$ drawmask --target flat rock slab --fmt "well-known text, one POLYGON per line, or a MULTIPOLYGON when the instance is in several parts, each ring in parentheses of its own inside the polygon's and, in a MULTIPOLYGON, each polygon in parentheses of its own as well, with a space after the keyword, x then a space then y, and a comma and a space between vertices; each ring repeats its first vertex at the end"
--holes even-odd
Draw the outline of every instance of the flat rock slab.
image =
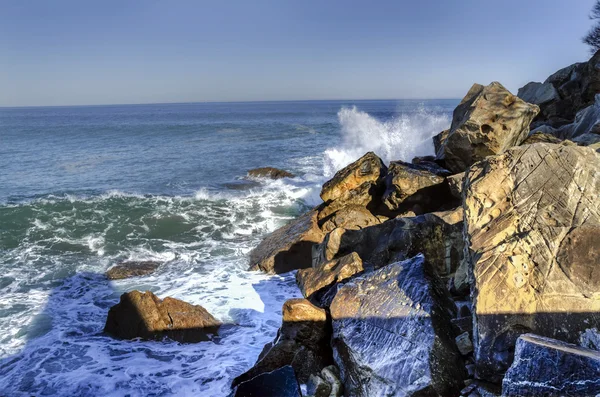
POLYGON ((247 174, 249 177, 260 178, 278 179, 285 178, 294 178, 295 175, 287 171, 271 167, 262 167, 249 170, 247 174))
POLYGON ((161 264, 160 262, 150 261, 125 261, 117 264, 110 268, 106 273, 107 278, 110 280, 117 280, 147 275, 153 273, 161 264))
POLYGON ((330 307, 333 325, 333 336, 334 358, 340 370, 346 395, 361 397, 391 396, 458 395, 465 375, 461 356, 454 344, 449 315, 452 305, 440 281, 427 271, 424 257, 420 255, 411 259, 393 264, 353 280, 339 289, 330 307))
POLYGON ((524 334, 517 340, 514 361, 503 381, 503 396, 528 397, 563 396, 595 396, 600 394, 600 352, 583 348, 556 340, 532 334, 524 334))
POLYGON ((235 390, 233 396, 238 397, 301 397, 301 391, 295 376, 294 369, 290 366, 285 366, 277 370, 259 375, 247 381, 240 384, 235 390))

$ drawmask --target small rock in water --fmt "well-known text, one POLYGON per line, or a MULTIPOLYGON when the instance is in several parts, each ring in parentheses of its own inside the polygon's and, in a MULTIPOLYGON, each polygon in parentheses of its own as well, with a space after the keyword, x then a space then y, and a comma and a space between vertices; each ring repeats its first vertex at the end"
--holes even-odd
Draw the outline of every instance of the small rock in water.
POLYGON ((109 280, 116 280, 147 275, 153 273, 161 264, 160 262, 150 261, 125 261, 117 264, 110 268, 106 273, 109 280))
POLYGON ((248 177, 263 178, 277 179, 286 178, 294 178, 295 175, 287 171, 271 167, 262 167, 258 168, 252 169, 248 171, 248 177))
POLYGON ((187 303, 180 300, 168 297, 162 300, 149 291, 144 292, 132 291, 122 295, 118 304, 112 307, 109 311, 104 331, 118 338, 131 339, 139 337, 145 339, 159 339, 165 336, 180 342, 196 342, 209 340, 209 334, 215 334, 222 323, 200 306, 187 303))

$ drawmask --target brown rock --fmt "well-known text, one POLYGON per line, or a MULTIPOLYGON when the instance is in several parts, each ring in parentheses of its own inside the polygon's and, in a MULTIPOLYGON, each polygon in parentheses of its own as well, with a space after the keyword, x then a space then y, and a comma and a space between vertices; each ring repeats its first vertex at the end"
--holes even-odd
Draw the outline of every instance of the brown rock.
POLYGON ((310 267, 312 263, 312 246, 322 241, 324 235, 318 226, 317 219, 318 210, 312 210, 288 224, 268 235, 264 239, 250 254, 250 270, 260 270, 264 272, 278 274, 287 272, 298 269, 310 267))
POLYGON ((356 207, 362 207, 366 209, 370 212, 369 209, 376 210, 379 205, 380 198, 382 191, 382 183, 366 182, 355 188, 341 193, 340 195, 336 200, 325 203, 319 213, 318 218, 320 222, 324 222, 334 214, 339 211, 349 206, 356 207))
POLYGON ((342 208, 328 217, 323 219, 321 229, 323 232, 327 233, 338 227, 354 230, 381 223, 380 220, 364 207, 359 205, 349 205, 342 208))
POLYGON ((209 334, 215 334, 222 323, 216 319, 201 306, 187 303, 180 300, 168 297, 162 300, 157 297, 151 292, 132 291, 122 295, 118 304, 112 307, 109 311, 104 331, 119 338, 130 339, 139 337, 145 339, 158 339, 166 337, 182 342, 195 342, 209 340, 209 334))
POLYGON ((445 162, 446 168, 456 173, 464 171, 472 164, 483 159, 487 156, 501 153, 510 148, 521 143, 528 136, 530 123, 539 111, 539 107, 525 102, 513 95, 496 81, 485 87, 475 84, 454 111, 452 124, 449 133, 439 149, 441 153, 437 158, 445 162))
POLYGON ((511 362, 516 339, 521 334, 530 332, 574 343, 586 328, 600 328, 600 270, 600 251, 597 244, 600 239, 600 156, 589 148, 539 143, 514 148, 499 156, 489 158, 472 166, 466 174, 465 189, 465 234, 469 250, 468 262, 473 274, 473 292, 475 357, 479 376, 494 381, 499 381, 511 362))
POLYGON ((329 261, 322 264, 316 268, 303 269, 298 271, 296 278, 298 284, 303 294, 306 298, 310 298, 315 294, 324 290, 330 287, 334 284, 348 279, 364 270, 362 261, 357 253, 353 252, 340 258, 329 261))
POLYGON ((249 177, 260 178, 278 179, 285 178, 294 178, 295 175, 287 171, 271 167, 260 167, 262 168, 257 168, 249 170, 248 175, 249 177))
POLYGON ((465 174, 465 172, 453 175, 446 178, 449 188, 450 192, 452 196, 458 199, 462 199, 462 186, 465 174))
POLYGON ((553 135, 545 133, 539 132, 535 132, 527 137, 520 145, 527 145, 537 143, 561 143, 562 141, 561 139, 553 135))
POLYGON ((356 161, 337 172, 333 178, 324 184, 321 193, 321 197, 324 202, 333 201, 341 197, 349 191, 357 188, 367 182, 372 182, 377 183, 381 176, 385 174, 386 168, 381 159, 372 152, 369 152, 356 161))
POLYGON ((117 264, 110 268, 106 273, 107 278, 110 280, 116 280, 147 275, 152 273, 160 266, 160 262, 148 261, 125 261, 117 264))

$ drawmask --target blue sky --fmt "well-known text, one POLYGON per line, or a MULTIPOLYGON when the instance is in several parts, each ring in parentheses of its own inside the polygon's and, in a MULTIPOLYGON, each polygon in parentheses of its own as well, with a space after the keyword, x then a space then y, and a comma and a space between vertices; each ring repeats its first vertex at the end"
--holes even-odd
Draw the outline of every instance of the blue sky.
POLYGON ((0 0, 0 106, 15 106, 258 100, 426 98, 460 98, 474 82, 486 84, 498 80, 513 92, 530 80, 543 80, 557 69, 589 58, 589 51, 580 41, 592 23, 587 17, 595 0, 492 0, 342 1, 325 0, 277 1, 178 1, 126 1, 0 0))

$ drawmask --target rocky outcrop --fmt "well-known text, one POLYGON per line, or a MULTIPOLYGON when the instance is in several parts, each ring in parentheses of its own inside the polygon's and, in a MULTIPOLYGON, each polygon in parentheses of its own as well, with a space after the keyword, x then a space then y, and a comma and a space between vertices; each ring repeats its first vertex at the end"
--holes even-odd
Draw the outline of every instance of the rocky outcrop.
POLYGON ((180 300, 168 297, 162 300, 157 297, 151 292, 132 291, 121 295, 120 302, 109 310, 104 331, 116 337, 126 339, 140 338, 147 339, 160 339, 165 337, 182 342, 195 342, 209 340, 211 334, 215 334, 222 323, 200 306, 187 303, 180 300))
POLYGON ((310 267, 312 263, 312 246, 322 241, 324 235, 318 225, 317 217, 318 210, 314 209, 291 222, 287 225, 266 236, 263 240, 250 254, 250 270, 262 270, 263 272, 280 274, 298 269, 310 267))
POLYGON ((258 178, 278 179, 285 178, 294 178, 295 175, 287 171, 271 167, 262 167, 249 170, 247 174, 249 177, 258 178))
POLYGON ((287 397, 301 397, 301 391, 292 366, 285 366, 271 372, 263 373, 247 381, 240 384, 233 392, 233 397, 264 397, 268 396, 287 397))
POLYGON ((513 146, 520 144, 528 136, 530 123, 539 111, 538 106, 527 103, 512 94, 499 83, 494 82, 485 87, 475 83, 454 111, 452 125, 445 138, 440 139, 438 160, 443 160, 447 169, 456 173, 464 171, 472 164, 483 159, 487 156, 499 154, 513 146))
POLYGON ((464 377, 461 357, 455 345, 448 314, 453 309, 443 287, 427 267, 424 257, 420 256, 393 264, 353 280, 339 289, 331 305, 334 356, 341 373, 346 395, 372 397, 381 396, 456 395, 460 391, 464 377))
POLYGON ((117 264, 110 268, 106 273, 107 278, 110 280, 116 280, 147 275, 152 273, 159 267, 161 263, 153 261, 125 261, 117 264))
POLYGON ((503 381, 503 396, 528 397, 563 396, 595 396, 600 394, 600 352, 586 349, 570 344, 532 334, 527 334, 520 337, 516 343, 515 358, 503 381))
POLYGON ((423 253, 428 260, 442 277, 449 277, 455 272, 463 258, 462 208, 450 211, 431 213, 413 217, 399 217, 377 225, 358 230, 335 229, 325 237, 323 243, 319 245, 315 257, 318 264, 355 252, 369 266, 376 268, 423 253))
POLYGON ((319 372, 325 367, 332 364, 331 351, 329 345, 331 331, 326 311, 315 306, 306 299, 293 299, 285 302, 283 308, 283 322, 275 341, 265 347, 257 362, 250 370, 234 379, 232 388, 263 373, 270 372, 288 365, 293 368, 297 378, 302 383, 306 383, 311 374, 319 372))
POLYGON ((385 180, 386 189, 383 195, 383 201, 389 210, 397 212, 413 211, 416 215, 438 209, 442 204, 446 204, 451 196, 444 178, 451 173, 434 164, 413 164, 400 161, 395 161, 390 164, 385 180))
POLYGON ((336 173, 333 178, 324 184, 321 193, 321 197, 324 202, 334 201, 344 197, 348 192, 358 188, 365 183, 373 183, 377 184, 382 176, 386 173, 387 169, 380 158, 372 152, 369 152, 356 161, 345 167, 336 173))
POLYGON ((534 132, 525 139, 520 145, 528 145, 536 143, 560 143, 563 141, 554 135, 548 133, 538 132, 534 132))
POLYGON ((591 327, 600 327, 600 300, 598 294, 600 279, 598 242, 600 234, 600 155, 589 148, 538 143, 514 148, 499 156, 489 158, 472 166, 467 172, 464 188, 465 231, 468 247, 468 261, 472 274, 475 356, 479 377, 498 382, 512 361, 515 342, 520 334, 531 332, 569 342, 575 342, 584 330, 591 327))
POLYGON ((359 229, 381 223, 380 220, 364 207, 359 205, 348 205, 338 210, 329 216, 322 219, 320 222, 322 224, 321 229, 323 232, 327 233, 339 227, 352 230, 359 229))
POLYGON ((318 266, 319 267, 299 270, 296 276, 297 282, 303 294, 307 298, 314 298, 318 300, 320 296, 315 296, 315 294, 320 295, 326 292, 334 284, 339 283, 348 279, 355 275, 364 271, 362 260, 355 251, 349 254, 323 263, 318 266))

